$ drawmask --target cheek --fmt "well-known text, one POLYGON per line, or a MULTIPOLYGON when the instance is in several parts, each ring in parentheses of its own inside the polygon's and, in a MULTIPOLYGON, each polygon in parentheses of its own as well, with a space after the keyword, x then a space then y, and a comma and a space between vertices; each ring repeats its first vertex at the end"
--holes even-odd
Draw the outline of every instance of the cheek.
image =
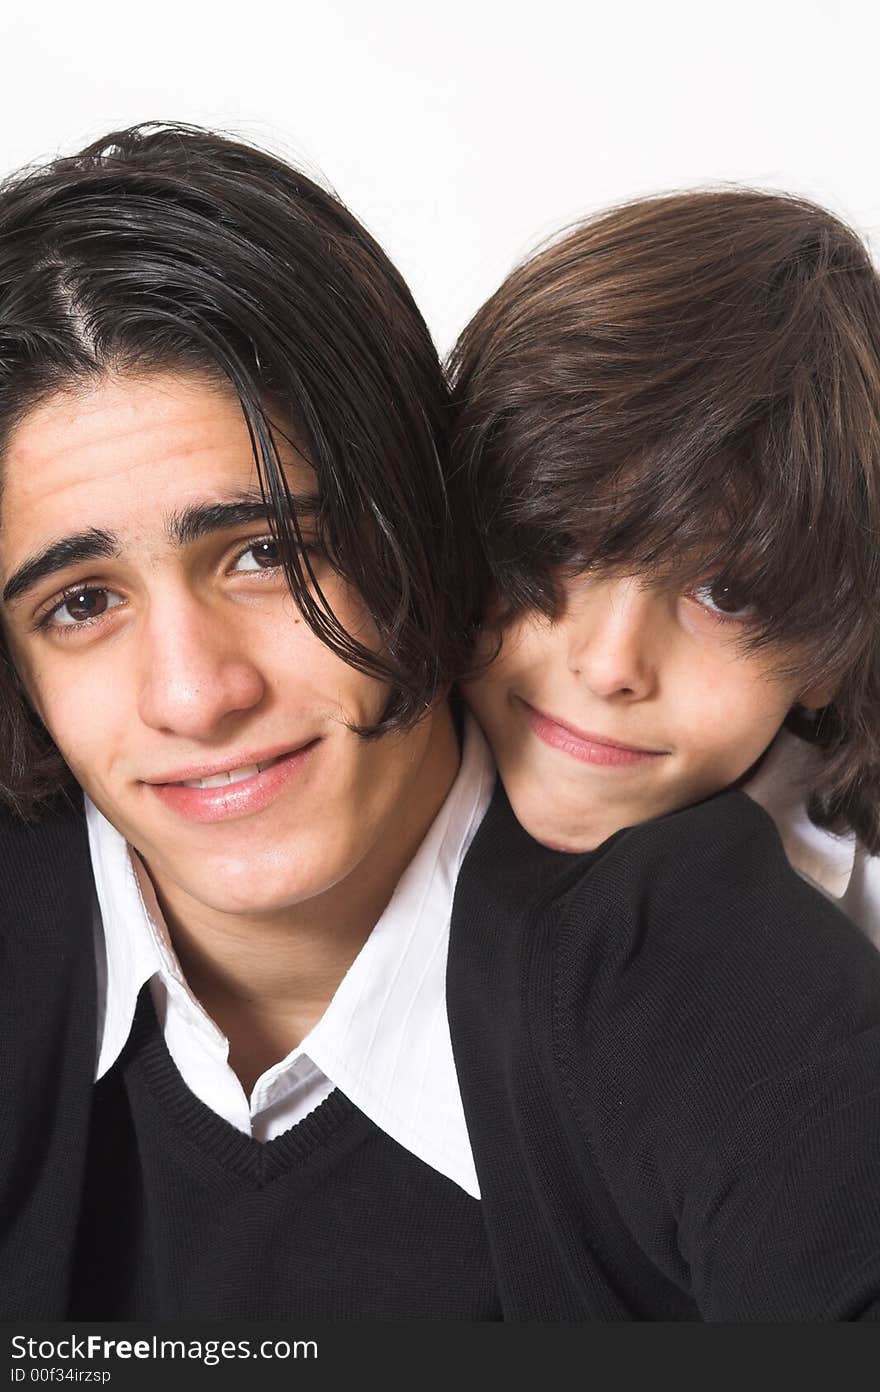
MULTIPOLYGON (((304 620, 298 617, 298 658, 290 667, 294 683, 301 682, 304 669, 310 673, 314 689, 325 701, 333 699, 351 722, 362 724, 371 724, 379 717, 387 702, 389 686, 376 677, 358 671, 308 630, 304 620)), ((332 613, 349 637, 371 652, 381 653, 382 645, 373 618, 353 589, 338 576, 324 585, 323 589, 332 613)))
POLYGON ((295 640, 284 652, 283 640, 276 631, 272 634, 263 673, 269 674, 270 700, 291 711, 303 706, 337 715, 340 721, 356 725, 371 725, 381 714, 387 701, 388 686, 378 679, 358 671, 329 648, 300 621, 295 640))
POLYGON ((541 626, 533 619, 521 618, 500 631, 489 626, 482 631, 476 647, 474 664, 478 675, 467 685, 480 693, 514 688, 524 681, 533 681, 551 659, 552 651, 549 626, 541 626))
POLYGON ((692 681, 680 683, 668 711, 678 730, 680 748, 689 750, 692 756, 712 765, 730 781, 737 779, 765 750, 775 737, 796 698, 788 686, 741 660, 735 664, 710 668, 701 681, 692 673, 692 681))
POLYGON ((18 676, 19 684, 27 702, 37 714, 59 748, 64 754, 68 726, 77 710, 94 710, 90 695, 81 691, 78 683, 63 678, 50 661, 35 661, 32 653, 10 643, 10 651, 18 676))
POLYGON ((461 683, 461 690, 468 707, 477 720, 487 737, 491 739, 494 733, 492 717, 496 696, 492 683, 486 677, 478 680, 461 683))
POLYGON ((486 663, 472 680, 462 683, 464 697, 490 740, 497 759, 504 749, 514 755, 522 741, 522 727, 512 698, 516 696, 537 701, 542 694, 546 697, 546 674, 553 669, 552 646, 545 631, 541 631, 533 621, 521 620, 504 630, 500 648, 497 630, 483 634, 477 654, 477 660, 486 663))
POLYGON ((105 808, 109 817, 119 802, 119 790, 114 770, 120 752, 131 748, 131 731, 121 726, 122 701, 101 700, 101 692, 84 691, 78 687, 61 685, 44 690, 40 701, 33 704, 45 728, 76 781, 96 804, 105 808))
POLYGON ((461 689, 467 704, 487 733, 494 737, 509 705, 510 675, 503 660, 499 658, 487 669, 474 679, 461 683, 461 689))
MULTIPOLYGON (((339 705, 347 722, 354 725, 371 726, 380 718, 388 700, 389 686, 375 678, 357 672, 339 659, 339 663, 343 669, 340 674, 337 669, 335 674, 339 705)), ((353 734, 352 739, 361 739, 353 734)))
POLYGON ((57 746, 76 773, 84 768, 92 770, 101 767, 102 757, 109 759, 123 735, 124 715, 127 705, 126 694, 119 681, 96 681, 90 671, 88 679, 77 680, 77 674, 67 671, 62 679, 50 677, 39 684, 39 696, 35 704, 42 720, 57 746))

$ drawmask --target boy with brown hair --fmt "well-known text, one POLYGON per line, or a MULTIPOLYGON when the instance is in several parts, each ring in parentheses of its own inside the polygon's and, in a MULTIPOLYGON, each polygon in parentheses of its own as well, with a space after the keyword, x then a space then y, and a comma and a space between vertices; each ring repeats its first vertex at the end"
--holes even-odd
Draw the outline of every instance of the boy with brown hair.
POLYGON ((876 1313, 880 1258, 878 1171, 861 1150, 875 1122, 880 960, 842 915, 792 872, 770 819, 739 788, 749 785, 774 809, 793 861, 866 926, 878 919, 864 891, 880 838, 880 281, 860 240, 823 209, 787 196, 728 191, 686 193, 617 207, 575 229, 517 269, 469 324, 452 359, 459 412, 454 454, 468 482, 487 575, 480 668, 465 692, 492 745, 504 786, 477 835, 460 879, 451 950, 449 1003, 465 1104, 507 1308, 521 1318, 844 1319, 876 1313))
MULTIPOLYGON (((687 718, 724 725, 707 744, 704 769, 661 769, 665 787, 639 815, 677 807, 747 776, 782 723, 818 750, 810 791, 810 816, 835 834, 855 831, 871 854, 880 850, 880 299, 880 280, 859 237, 826 211, 797 198, 748 191, 692 192, 640 201, 607 211, 574 230, 518 268, 468 325, 452 360, 460 406, 457 452, 468 478, 488 574, 503 623, 549 619, 558 635, 578 602, 614 603, 637 576, 657 643, 673 639, 688 673, 677 702, 696 701, 687 718), (753 672, 753 663, 775 692, 768 718, 736 723, 746 695, 725 708, 726 686, 753 672)), ((507 626, 501 656, 484 683, 470 688, 475 705, 489 724, 506 655, 525 635, 507 626)), ((646 738, 643 699, 614 699, 626 711, 609 734, 646 738)), ((604 790, 601 829, 606 833, 632 809, 604 790)), ((576 823, 578 792, 566 779, 576 765, 562 763, 564 790, 576 823)), ((527 754, 519 747, 508 771, 508 791, 516 803, 520 778, 512 765, 527 754)), ((593 833, 570 826, 566 844, 583 848, 593 833)), ((594 764, 579 762, 586 804, 594 764)), ((504 773, 506 740, 495 738, 504 773)))

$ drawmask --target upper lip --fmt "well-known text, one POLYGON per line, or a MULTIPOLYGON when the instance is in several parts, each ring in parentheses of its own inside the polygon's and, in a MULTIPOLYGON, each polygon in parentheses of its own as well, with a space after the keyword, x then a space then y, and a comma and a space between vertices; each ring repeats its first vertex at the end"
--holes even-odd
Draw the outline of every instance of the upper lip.
POLYGON ((629 752, 648 754, 663 754, 669 751, 633 745, 603 734, 585 731, 574 725, 570 722, 548 713, 523 700, 523 704, 530 708, 539 716, 561 727, 583 742, 607 746, 629 752))
POLYGON ((273 760, 281 756, 297 752, 314 742, 315 737, 293 744, 286 744, 258 752, 244 752, 226 756, 222 759, 207 763, 190 764, 157 776, 148 777, 140 781, 150 784, 178 783, 205 778, 273 760))

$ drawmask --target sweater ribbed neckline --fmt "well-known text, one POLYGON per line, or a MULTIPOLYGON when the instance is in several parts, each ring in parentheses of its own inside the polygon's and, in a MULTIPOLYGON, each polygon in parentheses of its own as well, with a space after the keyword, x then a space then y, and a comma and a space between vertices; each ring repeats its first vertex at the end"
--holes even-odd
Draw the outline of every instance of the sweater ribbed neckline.
POLYGON ((260 1186, 291 1170, 302 1169, 323 1155, 330 1161, 342 1150, 347 1150, 365 1138, 374 1125, 338 1088, 291 1129, 266 1142, 245 1134, 210 1109, 185 1084, 169 1052, 156 1015, 148 983, 140 994, 130 1037, 117 1065, 105 1076, 108 1081, 122 1068, 139 1076, 175 1131, 226 1167, 260 1186))

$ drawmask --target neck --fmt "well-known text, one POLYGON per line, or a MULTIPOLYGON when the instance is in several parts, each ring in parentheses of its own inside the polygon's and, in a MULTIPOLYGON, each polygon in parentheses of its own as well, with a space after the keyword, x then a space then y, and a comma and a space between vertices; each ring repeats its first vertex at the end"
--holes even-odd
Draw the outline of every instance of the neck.
POLYGON ((173 884, 153 884, 181 967, 190 988, 230 1042, 230 1063, 248 1094, 261 1073, 296 1047, 324 1013, 339 984, 377 922, 445 800, 458 772, 460 753, 450 714, 445 706, 426 719, 431 722, 421 757, 416 759, 405 791, 377 832, 361 860, 349 874, 315 898, 265 915, 224 914, 182 898, 173 884))

